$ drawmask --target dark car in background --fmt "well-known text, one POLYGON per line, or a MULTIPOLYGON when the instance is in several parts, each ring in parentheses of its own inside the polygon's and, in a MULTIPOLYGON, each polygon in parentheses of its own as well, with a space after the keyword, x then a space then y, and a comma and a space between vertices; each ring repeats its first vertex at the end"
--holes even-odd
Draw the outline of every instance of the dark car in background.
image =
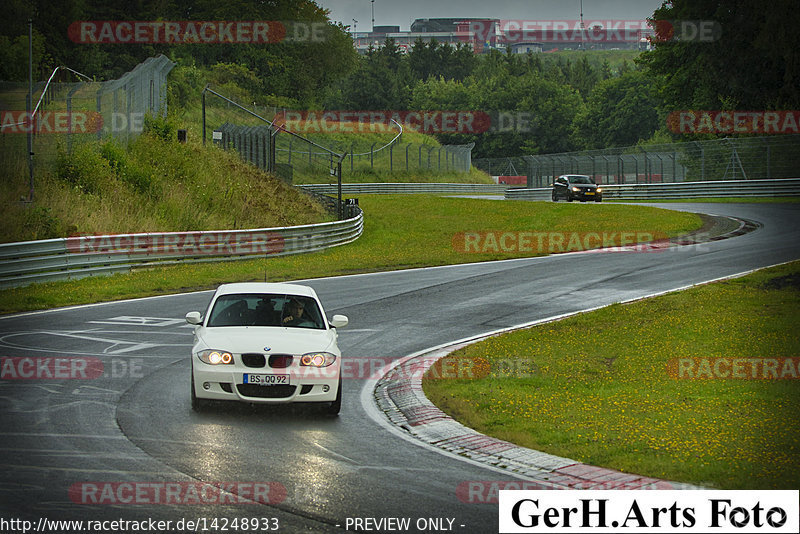
POLYGON ((552 199, 555 202, 562 198, 568 201, 576 200, 602 202, 602 190, 589 176, 583 175, 560 175, 553 184, 552 199))

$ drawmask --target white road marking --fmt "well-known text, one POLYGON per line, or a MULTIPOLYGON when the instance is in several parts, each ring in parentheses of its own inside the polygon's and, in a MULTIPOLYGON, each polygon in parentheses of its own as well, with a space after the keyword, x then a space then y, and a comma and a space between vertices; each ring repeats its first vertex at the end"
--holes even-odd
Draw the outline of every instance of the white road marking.
POLYGON ((98 320, 88 321, 88 323, 97 324, 119 325, 134 326, 159 327, 165 327, 182 324, 185 324, 185 319, 164 318, 156 317, 121 316, 120 316, 102 320, 98 320))

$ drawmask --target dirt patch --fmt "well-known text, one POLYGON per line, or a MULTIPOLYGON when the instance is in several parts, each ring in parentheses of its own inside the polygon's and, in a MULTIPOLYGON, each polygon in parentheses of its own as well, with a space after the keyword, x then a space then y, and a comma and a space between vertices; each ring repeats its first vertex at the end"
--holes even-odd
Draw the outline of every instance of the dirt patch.
POLYGON ((800 273, 790 273, 790 274, 773 278, 762 284, 762 288, 770 290, 781 290, 785 289, 800 290, 800 273))

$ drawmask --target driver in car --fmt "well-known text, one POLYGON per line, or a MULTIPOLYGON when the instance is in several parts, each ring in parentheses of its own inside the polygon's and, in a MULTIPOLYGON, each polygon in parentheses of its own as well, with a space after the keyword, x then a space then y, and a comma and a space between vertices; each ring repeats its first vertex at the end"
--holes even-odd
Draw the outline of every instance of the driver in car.
POLYGON ((296 326, 304 322, 308 322, 312 319, 304 315, 304 307, 302 303, 296 299, 292 299, 287 305, 288 310, 285 314, 282 321, 283 326, 296 326))

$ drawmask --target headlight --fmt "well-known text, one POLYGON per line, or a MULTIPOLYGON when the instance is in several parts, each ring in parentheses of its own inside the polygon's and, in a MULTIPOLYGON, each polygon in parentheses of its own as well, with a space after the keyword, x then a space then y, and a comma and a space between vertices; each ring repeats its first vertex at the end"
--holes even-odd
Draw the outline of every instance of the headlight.
POLYGON ((600 188, 598 187, 596 191, 597 193, 601 193, 602 192, 602 188, 600 188))
POLYGON ((231 353, 218 350, 207 349, 196 353, 197 357, 203 362, 210 365, 233 364, 233 358, 231 353))
POLYGON ((336 356, 333 354, 325 352, 320 352, 316 353, 307 353, 302 356, 300 362, 301 366, 320 367, 325 367, 329 366, 335 362, 336 356))
POLYGON ((579 192, 580 190, 581 189, 577 187, 573 187, 571 188, 573 192, 579 192))

